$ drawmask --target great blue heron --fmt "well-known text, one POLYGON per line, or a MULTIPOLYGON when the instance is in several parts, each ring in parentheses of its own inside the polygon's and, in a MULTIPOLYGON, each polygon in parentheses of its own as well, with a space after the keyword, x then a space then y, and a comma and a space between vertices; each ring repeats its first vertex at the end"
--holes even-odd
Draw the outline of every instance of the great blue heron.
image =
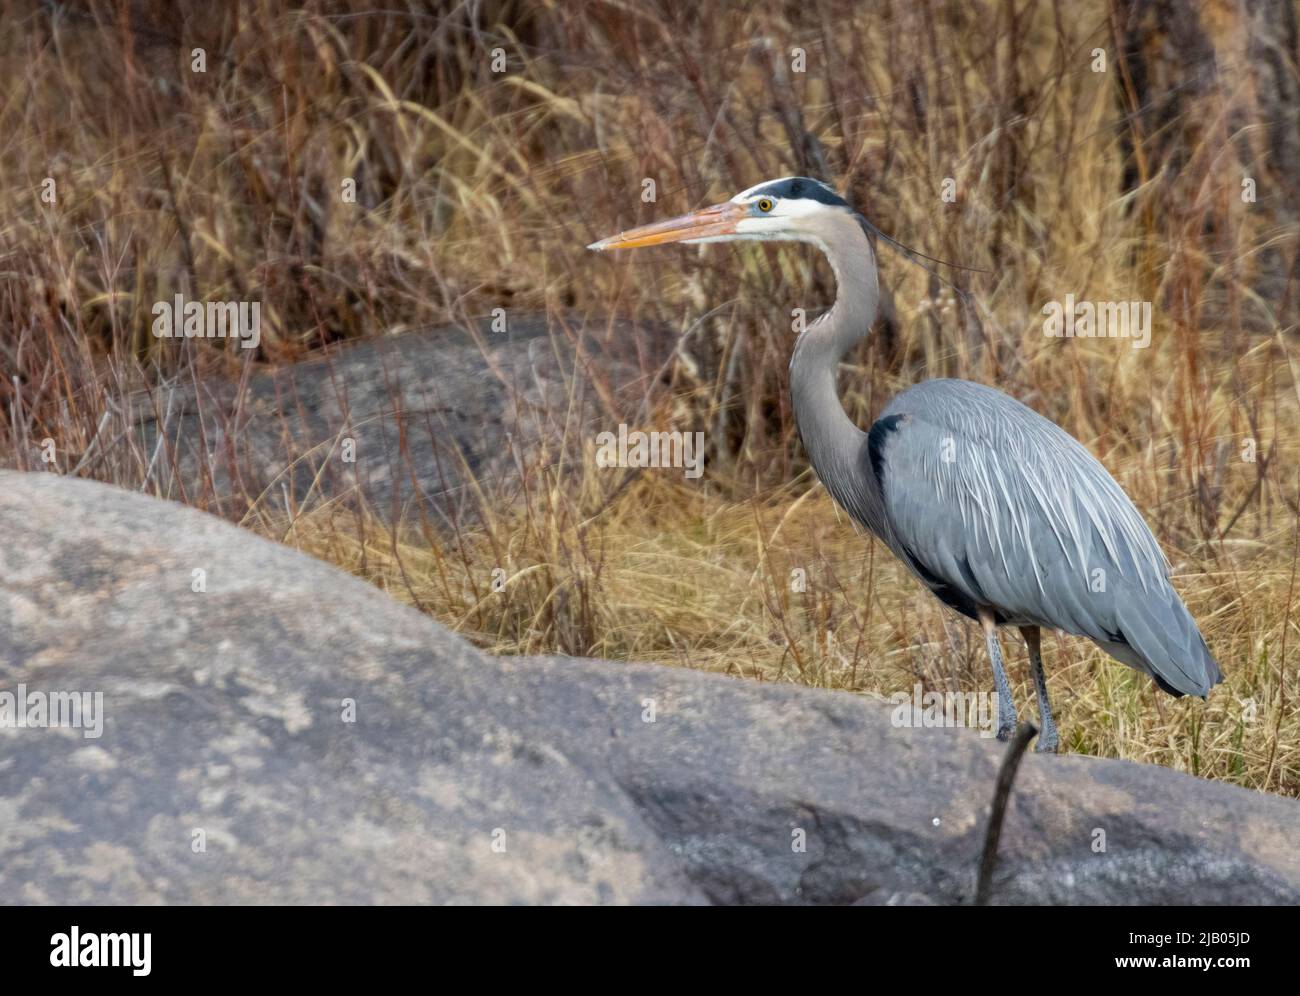
POLYGON ((1027 643, 1042 725, 1036 750, 1055 753, 1059 744, 1041 659, 1040 627, 1087 637, 1112 656, 1149 676, 1168 694, 1204 696, 1223 678, 1192 617, 1168 581, 1169 564, 1136 508, 1104 468, 1075 438, 1019 402, 986 386, 957 379, 935 379, 916 384, 890 401, 867 433, 853 423, 839 402, 836 379, 839 362, 849 348, 868 334, 877 314, 879 291, 870 224, 828 185, 807 178, 791 177, 760 183, 723 203, 670 220, 637 228, 592 244, 592 250, 626 249, 663 244, 759 240, 804 241, 819 247, 832 266, 838 289, 834 306, 800 333, 790 362, 790 385, 798 432, 817 476, 840 506, 879 538, 944 604, 982 624, 998 695, 999 739, 1008 740, 1018 723, 996 631, 999 625, 1016 625, 1027 643))

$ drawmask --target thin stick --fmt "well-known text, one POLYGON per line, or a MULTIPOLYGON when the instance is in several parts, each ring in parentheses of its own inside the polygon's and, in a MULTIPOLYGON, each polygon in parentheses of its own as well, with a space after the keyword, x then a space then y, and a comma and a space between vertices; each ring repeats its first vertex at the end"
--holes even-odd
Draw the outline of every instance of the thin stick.
POLYGON ((1010 792, 1021 758, 1029 743, 1040 732, 1032 722, 1022 722, 1006 751, 999 772, 978 876, 975 905, 988 906, 1002 825, 1010 792))

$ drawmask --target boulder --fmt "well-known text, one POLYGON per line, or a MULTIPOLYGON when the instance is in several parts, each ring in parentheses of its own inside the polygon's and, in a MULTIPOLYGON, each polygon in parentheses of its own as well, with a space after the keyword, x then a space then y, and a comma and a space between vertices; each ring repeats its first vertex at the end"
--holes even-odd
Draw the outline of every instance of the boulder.
MULTIPOLYGON (((350 575, 196 510, 83 480, 4 471, 0 480, 0 700, 78 692, 102 695, 102 711, 85 710, 78 726, 0 726, 0 898, 29 903, 969 903, 1002 746, 964 729, 897 729, 890 707, 856 696, 646 665, 562 658, 502 659, 481 653, 431 620, 350 575)), ((1126 761, 1030 755, 1022 762, 1005 823, 993 897, 998 903, 1295 903, 1300 900, 1300 863, 1292 844, 1300 803, 1126 761), (1094 851, 1095 830, 1105 830, 1105 851, 1094 851)))
POLYGON ((131 396, 123 406, 133 424, 140 451, 149 456, 151 484, 157 492, 237 518, 264 497, 276 507, 313 507, 329 501, 362 504, 385 521, 424 516, 441 527, 478 515, 485 500, 498 510, 518 493, 526 473, 583 458, 584 441, 598 430, 649 417, 676 339, 665 326, 614 319, 588 323, 573 316, 511 312, 497 325, 489 317, 464 326, 448 325, 340 344, 307 359, 238 379, 172 380, 131 396))

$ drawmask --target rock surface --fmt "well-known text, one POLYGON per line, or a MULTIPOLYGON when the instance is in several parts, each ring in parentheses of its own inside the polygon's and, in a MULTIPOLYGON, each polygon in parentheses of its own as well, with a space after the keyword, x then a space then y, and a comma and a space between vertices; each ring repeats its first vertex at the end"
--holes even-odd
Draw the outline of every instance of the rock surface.
MULTIPOLYGON (((969 903, 1001 746, 964 730, 895 729, 887 707, 857 697, 652 666, 570 659, 499 659, 480 653, 427 618, 356 579, 201 512, 88 482, 41 474, 0 473, 0 692, 103 692, 103 730, 0 727, 0 898, 24 903, 969 903)), ((1005 824, 993 900, 1004 903, 1295 903, 1300 900, 1300 862, 1292 845, 1300 804, 1127 761, 1028 755, 1023 762, 1005 824), (1106 831, 1106 852, 1092 851, 1095 828, 1106 831)))
POLYGON ((132 397, 126 405, 160 493, 237 518, 265 495, 280 509, 290 502, 308 507, 335 500, 362 503, 387 522, 425 514, 442 525, 479 515, 478 502, 510 502, 526 472, 581 457, 583 438, 627 420, 644 418, 676 339, 664 326, 613 319, 597 323, 531 313, 511 314, 498 332, 489 318, 466 328, 444 326, 340 345, 323 355, 254 375, 245 382, 210 378, 197 384, 169 383, 132 397))

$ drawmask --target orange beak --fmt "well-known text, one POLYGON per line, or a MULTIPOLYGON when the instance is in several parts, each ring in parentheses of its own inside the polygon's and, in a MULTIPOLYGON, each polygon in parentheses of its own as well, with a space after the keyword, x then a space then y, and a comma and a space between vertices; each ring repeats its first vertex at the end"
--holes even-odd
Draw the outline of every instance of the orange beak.
POLYGON ((688 241, 735 234, 737 222, 750 215, 747 206, 728 202, 724 202, 687 215, 633 229, 591 244, 586 248, 596 251, 627 249, 688 241))

